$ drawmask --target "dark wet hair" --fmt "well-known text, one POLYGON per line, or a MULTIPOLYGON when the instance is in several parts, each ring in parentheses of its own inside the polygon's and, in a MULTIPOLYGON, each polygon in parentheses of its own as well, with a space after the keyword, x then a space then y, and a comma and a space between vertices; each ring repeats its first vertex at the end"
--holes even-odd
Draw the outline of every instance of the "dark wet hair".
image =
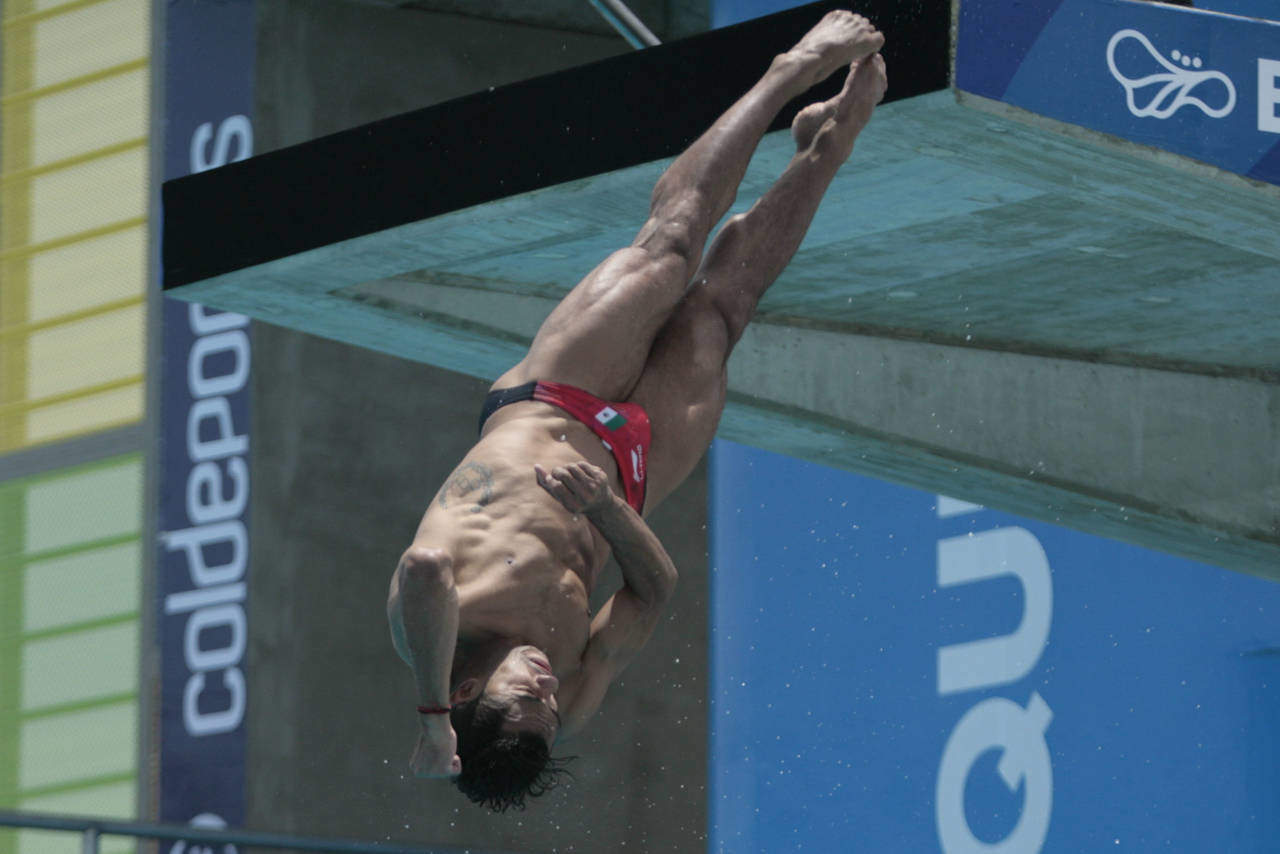
POLYGON ((457 751, 463 770, 454 783, 471 801, 497 812, 505 812, 508 808, 525 809, 525 797, 538 797, 555 788, 562 774, 572 774, 563 766, 576 757, 553 758, 544 739, 533 733, 503 733, 499 731, 506 716, 506 706, 480 696, 454 707, 451 713, 451 724, 457 735, 457 751))

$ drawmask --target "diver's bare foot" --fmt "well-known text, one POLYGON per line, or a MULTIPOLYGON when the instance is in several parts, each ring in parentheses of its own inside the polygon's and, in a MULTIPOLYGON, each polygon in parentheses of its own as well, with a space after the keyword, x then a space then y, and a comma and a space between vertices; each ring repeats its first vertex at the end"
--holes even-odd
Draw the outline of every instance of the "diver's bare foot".
POLYGON ((875 106, 883 99, 887 86, 887 77, 883 58, 877 54, 852 66, 840 94, 833 99, 808 106, 797 115, 792 125, 792 132, 798 151, 803 151, 809 147, 817 133, 826 122, 833 119, 838 122, 851 125, 854 135, 866 125, 875 106))
POLYGON ((884 43, 884 36, 864 17, 845 10, 836 10, 829 13, 815 26, 786 54, 801 63, 813 74, 813 83, 820 82, 840 67, 854 63, 880 50, 884 43))
POLYGON ((792 124, 792 134, 799 152, 808 148, 817 132, 826 121, 835 115, 837 98, 828 101, 812 104, 805 108, 797 115, 792 124))
POLYGON ((841 94, 837 98, 837 110, 836 117, 838 121, 853 120, 863 127, 869 119, 873 108, 882 101, 887 89, 887 72, 883 57, 878 53, 855 65, 851 70, 841 94))

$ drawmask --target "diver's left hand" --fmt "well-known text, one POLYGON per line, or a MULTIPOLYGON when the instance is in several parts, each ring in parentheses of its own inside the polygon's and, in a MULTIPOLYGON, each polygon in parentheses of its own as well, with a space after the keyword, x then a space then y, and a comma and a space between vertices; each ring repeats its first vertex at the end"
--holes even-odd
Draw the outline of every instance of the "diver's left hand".
POLYGON ((613 498, 607 474, 600 468, 584 460, 564 466, 557 466, 549 473, 539 464, 533 465, 538 484, 564 506, 571 513, 589 513, 607 506, 613 498))
POLYGON ((424 726, 418 737, 410 763, 411 770, 417 778, 448 778, 457 777, 461 772, 461 761, 456 752, 457 746, 456 735, 446 719, 438 726, 424 726))

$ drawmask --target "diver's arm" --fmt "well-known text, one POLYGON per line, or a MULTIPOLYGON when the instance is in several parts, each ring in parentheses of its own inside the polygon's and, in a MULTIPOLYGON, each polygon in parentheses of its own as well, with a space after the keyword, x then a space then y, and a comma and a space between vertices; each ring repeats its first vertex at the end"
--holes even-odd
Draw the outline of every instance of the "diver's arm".
POLYGON ((584 461, 554 469, 550 474, 535 464, 535 470, 539 484, 571 512, 581 512, 599 530, 609 544, 622 572, 624 583, 637 600, 647 605, 662 607, 674 592, 678 576, 677 570, 660 541, 636 511, 609 488, 606 474, 598 467, 584 461))
POLYGON ((648 606, 663 607, 673 594, 677 583, 678 573, 670 557, 658 538, 634 509, 610 490, 606 500, 592 509, 584 510, 584 514, 606 539, 621 570, 624 583, 637 600, 648 606))
POLYGON ((608 540, 623 574, 624 584, 601 608, 592 620, 589 640, 582 657, 580 670, 562 707, 563 739, 574 736, 596 712, 610 685, 646 645, 659 623, 676 588, 677 570, 657 537, 634 509, 610 491, 610 501, 585 514, 608 540))
POLYGON ((664 614, 667 600, 641 601, 628 586, 624 586, 608 599, 592 619, 589 641, 582 655, 579 671, 564 681, 561 691, 560 712, 563 723, 560 732, 560 739, 569 739, 577 734, 598 709, 610 685, 625 669, 647 643, 664 614))
POLYGON ((677 570, 659 540, 635 510, 615 495, 607 484, 607 476, 598 468, 584 462, 555 470, 551 477, 537 466, 538 482, 572 512, 583 512, 609 542, 623 574, 624 584, 601 608, 592 620, 589 639, 578 671, 563 684, 560 709, 563 722, 559 737, 564 740, 575 736, 597 710, 613 680, 628 666, 652 635, 676 587, 677 570))
MULTIPOLYGON (((448 708, 450 704, 450 678, 458 625, 458 597, 454 586, 451 560, 444 551, 415 546, 406 551, 392 580, 387 609, 393 644, 413 672, 419 706, 448 708)), ((420 733, 411 764, 416 775, 425 777, 448 776, 459 774, 461 764, 456 755, 456 737, 447 714, 419 714, 420 733)))

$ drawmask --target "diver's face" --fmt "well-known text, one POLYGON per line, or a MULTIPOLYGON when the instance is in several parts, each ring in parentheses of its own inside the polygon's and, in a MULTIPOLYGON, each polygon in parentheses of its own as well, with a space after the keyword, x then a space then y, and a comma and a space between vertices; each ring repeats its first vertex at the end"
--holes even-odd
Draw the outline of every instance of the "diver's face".
POLYGON ((490 678, 483 692, 486 697, 507 707, 506 719, 500 730, 507 733, 531 732, 544 738, 550 748, 560 729, 557 700, 555 695, 560 681, 552 674, 548 658, 537 647, 521 646, 513 649, 499 665, 490 678))

